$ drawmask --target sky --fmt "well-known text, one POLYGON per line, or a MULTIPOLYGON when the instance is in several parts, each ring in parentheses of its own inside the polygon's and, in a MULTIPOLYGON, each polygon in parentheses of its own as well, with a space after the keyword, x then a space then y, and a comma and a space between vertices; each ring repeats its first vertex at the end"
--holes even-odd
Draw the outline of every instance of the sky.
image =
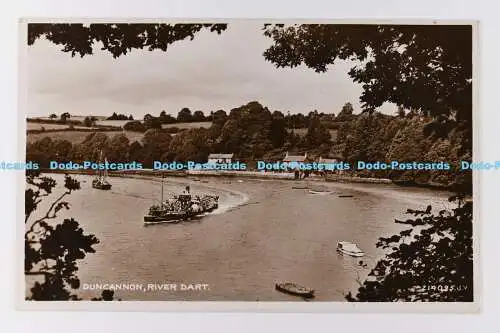
MULTIPOLYGON (((45 117, 52 113, 59 115, 64 112, 76 115, 108 116, 115 112, 141 118, 146 114, 158 115, 163 110, 175 116, 181 108, 187 107, 193 111, 202 110, 206 114, 221 109, 228 111, 251 101, 258 101, 272 111, 277 110, 294 113, 314 111, 337 114, 346 102, 352 103, 356 114, 361 111, 359 97, 362 92, 361 86, 353 82, 347 73, 353 64, 341 61, 330 67, 326 73, 317 73, 306 67, 278 69, 271 63, 265 60, 262 54, 273 41, 262 34, 262 24, 255 22, 237 22, 228 25, 228 29, 220 34, 203 31, 197 34, 193 40, 180 41, 170 45, 167 52, 159 51, 135 50, 128 54, 115 59, 110 54, 95 47, 95 54, 81 58, 61 51, 61 47, 44 40, 38 40, 27 50, 28 117, 45 117)), ((379 111, 394 115, 394 105, 384 104, 379 111)))

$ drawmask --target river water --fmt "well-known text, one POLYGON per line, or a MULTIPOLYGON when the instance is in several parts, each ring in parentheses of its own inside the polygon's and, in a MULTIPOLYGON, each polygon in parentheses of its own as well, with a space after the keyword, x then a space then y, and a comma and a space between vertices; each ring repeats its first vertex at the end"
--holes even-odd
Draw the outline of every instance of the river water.
MULTIPOLYGON (((85 232, 95 234, 101 242, 95 246, 96 252, 79 261, 79 274, 83 290, 78 291, 83 298, 91 298, 101 293, 94 289, 107 284, 142 286, 143 290, 117 290, 116 295, 123 300, 272 301, 301 300, 274 290, 275 281, 291 281, 313 288, 317 291, 315 301, 344 301, 343 293, 357 290, 357 279, 364 279, 382 253, 375 245, 379 237, 386 237, 409 227, 393 223, 395 218, 404 218, 407 208, 423 208, 430 204, 437 209, 453 207, 447 201, 448 193, 426 189, 407 188, 378 184, 346 184, 332 183, 320 184, 333 192, 329 194, 312 194, 306 189, 293 189, 307 183, 285 180, 231 179, 211 178, 203 182, 178 178, 164 179, 164 195, 180 191, 189 183, 192 193, 212 193, 220 195, 220 208, 201 219, 174 224, 143 225, 143 217, 154 202, 160 198, 161 184, 157 179, 111 178, 113 188, 109 192, 91 189, 91 177, 77 174, 83 188, 67 197, 72 209, 61 213, 59 217, 73 217, 80 223, 85 232), (362 260, 368 264, 368 268, 361 268, 356 258, 341 255, 336 252, 336 243, 341 240, 354 241, 367 254, 362 260), (168 283, 171 287, 153 287, 168 283), (339 194, 353 196, 341 198, 339 194)), ((50 175, 61 184, 62 175, 50 175)), ((61 187, 51 198, 61 193, 61 187)), ((314 190, 320 185, 311 184, 314 190)))

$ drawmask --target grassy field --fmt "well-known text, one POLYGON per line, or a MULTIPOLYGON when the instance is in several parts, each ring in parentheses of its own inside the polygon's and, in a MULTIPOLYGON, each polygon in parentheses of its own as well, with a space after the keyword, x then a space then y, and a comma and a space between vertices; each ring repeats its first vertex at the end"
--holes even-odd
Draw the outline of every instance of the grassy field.
MULTIPOLYGON (((83 121, 87 116, 73 115, 68 119, 71 120, 83 121)), ((47 117, 34 117, 34 119, 48 120, 52 120, 51 118, 47 117)), ((107 118, 104 116, 93 116, 98 120, 104 120, 107 118)), ((58 115, 58 116, 56 119, 60 119, 59 117, 61 115, 58 115)))
MULTIPOLYGON (((50 137, 55 140, 67 140, 74 144, 82 142, 91 132, 69 131, 65 131, 63 132, 31 133, 27 134, 27 142, 31 143, 46 137, 50 137)), ((165 124, 161 127, 166 128, 177 127, 181 129, 199 128, 203 127, 207 128, 211 126, 211 122, 196 122, 194 123, 165 124)), ((43 126, 46 130, 57 129, 63 129, 68 128, 68 125, 58 124, 53 124, 35 123, 27 122, 27 130, 40 130, 43 126)), ((142 138, 144 134, 139 132, 124 131, 122 132, 111 132, 101 131, 104 133, 110 138, 118 134, 124 133, 131 142, 137 141, 141 142, 142 138)), ((100 121, 100 125, 112 125, 117 126, 116 121, 100 121)), ((75 126, 75 128, 89 128, 85 127, 75 126)), ((119 121, 122 122, 126 123, 126 121, 119 121)))
MULTIPOLYGON (((91 132, 73 131, 63 131, 61 132, 57 132, 37 133, 35 134, 31 133, 27 135, 27 141, 31 143, 45 137, 50 137, 53 139, 58 139, 67 140, 74 144, 82 142, 91 132)), ((182 129, 197 128, 203 127, 207 128, 211 126, 211 122, 198 122, 194 123, 165 124, 161 127, 166 128, 177 127, 182 129)), ((101 131, 104 133, 110 138, 118 134, 124 133, 131 142, 138 141, 140 142, 144 134, 139 132, 124 131, 122 132, 109 132, 101 131)), ((67 125, 54 124, 50 124, 28 123, 28 129, 39 129, 43 126, 47 129, 54 129, 67 128, 67 125)), ((302 137, 307 133, 307 128, 302 128, 300 129, 294 129, 294 133, 295 133, 302 137)), ((337 136, 337 130, 329 130, 333 140, 335 140, 337 136)))
POLYGON ((46 130, 57 129, 64 129, 69 127, 68 125, 62 124, 52 124, 36 123, 28 122, 27 125, 27 130, 41 130, 43 126, 46 130))
MULTIPOLYGON (((64 124, 60 124, 40 123, 36 123, 28 122, 27 125, 27 130, 41 130, 43 126, 44 130, 60 129, 64 129, 69 128, 69 125, 64 124)), ((88 129, 88 127, 82 126, 73 126, 74 128, 78 129, 88 129)))
POLYGON ((162 128, 168 128, 177 127, 181 129, 201 128, 208 128, 211 126, 212 122, 194 122, 190 123, 182 123, 164 124, 163 123, 162 128))
MULTIPOLYGON (((74 144, 80 143, 92 132, 70 131, 65 131, 63 132, 58 132, 38 133, 34 134, 30 133, 27 136, 27 142, 31 143, 41 139, 45 137, 49 137, 54 140, 66 140, 74 144)), ((138 141, 140 142, 143 136, 143 133, 126 131, 120 132, 111 132, 100 132, 105 134, 111 138, 116 135, 124 133, 131 142, 138 141)))

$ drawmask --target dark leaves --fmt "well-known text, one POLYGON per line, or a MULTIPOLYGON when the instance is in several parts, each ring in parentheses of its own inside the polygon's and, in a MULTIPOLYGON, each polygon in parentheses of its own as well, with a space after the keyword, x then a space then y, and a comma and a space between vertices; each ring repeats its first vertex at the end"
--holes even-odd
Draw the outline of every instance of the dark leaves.
POLYGON ((389 253, 382 259, 378 261, 375 267, 369 273, 369 277, 358 290, 355 296, 349 293, 345 298, 349 301, 376 302, 385 301, 391 302, 400 301, 464 301, 468 302, 473 300, 473 268, 472 245, 472 203, 459 200, 457 207, 443 214, 434 215, 430 206, 424 211, 408 209, 408 213, 420 217, 413 220, 409 219, 404 224, 417 225, 424 227, 411 239, 413 229, 408 229, 400 232, 400 236, 394 236, 380 239, 376 246, 388 249, 389 253))
POLYGON ((427 125, 424 133, 440 137, 446 136, 452 128, 463 125, 466 131, 472 133, 472 26, 425 25, 389 26, 362 25, 304 24, 293 26, 266 25, 264 35, 273 39, 273 44, 264 53, 265 59, 271 62, 277 67, 296 67, 303 64, 318 72, 324 72, 338 60, 354 60, 358 64, 348 72, 354 82, 360 83, 364 89, 360 99, 363 109, 373 111, 387 101, 408 109, 418 110, 422 114, 435 117, 435 121, 427 125))
POLYGON ((40 24, 30 23, 28 26, 28 45, 33 45, 36 40, 43 37, 57 45, 62 45, 62 51, 69 53, 73 56, 78 55, 81 57, 93 54, 94 46, 96 42, 102 44, 101 50, 107 51, 115 58, 127 54, 134 49, 147 49, 151 51, 158 50, 166 51, 168 46, 174 42, 186 39, 193 39, 195 34, 205 29, 219 34, 227 28, 226 24, 132 24, 112 24, 114 23, 84 25, 85 24, 40 24))
POLYGON ((79 190, 80 188, 80 183, 75 179, 67 175, 65 175, 65 185, 64 183, 65 188, 72 191, 75 190, 79 190))
MULTIPOLYGON (((77 296, 71 293, 68 289, 79 289, 80 281, 76 274, 78 270, 77 261, 85 258, 86 254, 95 252, 93 246, 99 243, 98 239, 93 235, 85 234, 77 221, 72 218, 66 219, 59 223, 49 223, 61 209, 69 209, 68 203, 60 200, 65 195, 80 188, 79 182, 66 175, 64 187, 68 190, 54 202, 44 218, 33 222, 27 220, 31 213, 36 210, 38 202, 55 188, 56 182, 50 178, 31 175, 27 177, 27 183, 34 188, 29 188, 25 190, 26 206, 26 220, 27 230, 25 234, 25 274, 38 277, 30 291, 31 295, 26 299, 33 300, 80 300, 77 296)), ((106 300, 112 299, 113 295, 106 294, 106 300)))
MULTIPOLYGON (((101 294, 101 297, 96 298, 92 298, 92 301, 114 301, 114 291, 112 290, 103 290, 101 294)), ((117 300, 120 301, 120 299, 117 300)))

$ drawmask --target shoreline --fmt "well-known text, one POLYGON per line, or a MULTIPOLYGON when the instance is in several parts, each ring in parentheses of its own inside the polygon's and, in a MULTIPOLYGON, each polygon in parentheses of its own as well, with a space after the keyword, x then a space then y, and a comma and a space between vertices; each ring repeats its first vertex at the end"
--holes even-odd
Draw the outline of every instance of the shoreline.
MULTIPOLYGON (((257 171, 235 171, 221 170, 217 171, 199 170, 167 171, 148 169, 143 169, 139 170, 130 170, 108 171, 109 177, 122 177, 139 176, 160 177, 162 176, 167 177, 190 178, 196 180, 200 177, 238 178, 257 179, 282 180, 287 180, 300 182, 303 181, 309 181, 330 183, 356 183, 396 185, 403 188, 411 187, 420 188, 426 188, 441 191, 449 191, 449 186, 438 184, 421 184, 399 183, 390 179, 384 178, 369 178, 338 175, 333 175, 321 176, 313 175, 306 178, 296 179, 293 173, 261 172, 257 171)), ((43 168, 45 169, 40 169, 40 173, 74 174, 95 175, 95 170, 57 170, 43 168)))

